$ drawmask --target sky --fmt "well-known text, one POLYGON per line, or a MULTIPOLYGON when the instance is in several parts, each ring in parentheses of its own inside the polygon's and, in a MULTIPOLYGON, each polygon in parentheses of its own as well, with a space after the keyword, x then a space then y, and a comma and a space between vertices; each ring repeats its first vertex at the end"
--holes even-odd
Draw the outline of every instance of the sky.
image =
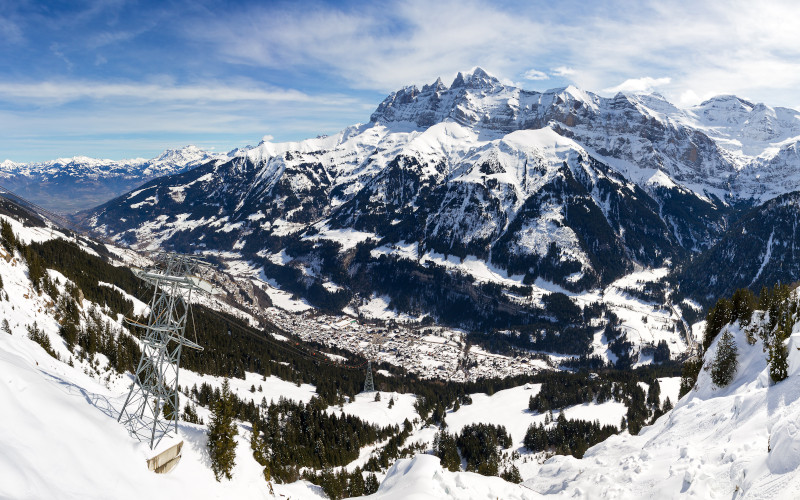
POLYGON ((539 91, 570 85, 607 96, 619 92, 657 92, 681 107, 691 106, 717 94, 732 94, 773 106, 800 107, 800 1, 522 1, 442 0, 302 2, 175 0, 30 1, 0 0, 0 158, 24 163, 79 155, 115 159, 157 156, 162 150, 190 144, 220 152, 266 140, 287 141, 334 133, 351 124, 367 122, 377 105, 391 92, 408 85, 423 85, 441 77, 448 85, 457 73, 479 66, 508 84, 539 91))

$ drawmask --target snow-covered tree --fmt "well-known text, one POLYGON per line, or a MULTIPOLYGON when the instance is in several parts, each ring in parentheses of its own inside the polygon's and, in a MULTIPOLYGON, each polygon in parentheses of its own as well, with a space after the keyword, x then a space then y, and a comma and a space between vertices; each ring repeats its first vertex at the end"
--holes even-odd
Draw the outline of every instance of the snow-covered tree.
POLYGON ((785 345, 779 338, 775 338, 769 346, 768 359, 769 372, 772 380, 776 383, 785 379, 788 375, 788 352, 785 345))
POLYGON ((734 339, 730 332, 726 330, 722 335, 717 345, 717 350, 711 368, 711 376, 713 383, 719 387, 725 387, 732 381, 739 363, 737 359, 738 350, 734 339))

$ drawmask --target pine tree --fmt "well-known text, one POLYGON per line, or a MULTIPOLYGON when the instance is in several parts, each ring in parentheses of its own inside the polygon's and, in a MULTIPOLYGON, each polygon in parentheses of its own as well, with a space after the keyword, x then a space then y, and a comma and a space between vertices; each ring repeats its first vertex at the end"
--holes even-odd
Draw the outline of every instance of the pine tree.
POLYGON ((394 401, 393 397, 391 397, 388 404, 388 408, 391 409, 394 405, 394 401))
POLYGON ((380 392, 376 392, 374 400, 376 402, 382 401, 381 400, 380 392))
POLYGON ((9 323, 8 322, 6 318, 3 318, 1 330, 5 332, 10 335, 12 334, 9 323))
POLYGON ((673 409, 673 405, 669 397, 667 397, 664 402, 662 408, 663 413, 667 413, 673 409))
POLYGON ((725 387, 733 380, 738 364, 737 356, 738 352, 736 344, 730 332, 726 330, 722 335, 717 345, 717 351, 711 367, 711 376, 713 383, 719 387, 725 387))
POLYGON ((252 423, 251 449, 254 457, 258 463, 263 465, 266 461, 264 455, 265 444, 261 435, 260 420, 259 418, 255 418, 252 423))
POLYGON ((17 239, 9 222, 2 220, 0 223, 0 238, 2 239, 2 243, 8 252, 13 252, 14 248, 19 245, 17 239))
POLYGON ((461 458, 458 452, 455 436, 450 434, 445 431, 441 431, 434 436, 434 454, 440 458, 440 462, 442 467, 454 472, 460 470, 461 466, 461 458))
POLYGON ((371 473, 365 478, 365 484, 364 491, 365 495, 369 495, 377 492, 379 487, 379 483, 375 474, 371 473))
POLYGON ((235 464, 235 445, 234 437, 239 433, 234 420, 234 411, 232 395, 230 391, 229 382, 225 378, 219 397, 212 406, 212 415, 209 423, 208 448, 211 461, 211 466, 218 482, 223 476, 228 479, 232 478, 231 472, 235 464))
POLYGON ((503 472, 500 477, 506 481, 518 484, 522 482, 521 473, 520 475, 519 469, 513 463, 510 468, 506 468, 503 472))
POLYGON ((783 342, 778 337, 769 344, 768 363, 770 376, 773 382, 777 383, 788 377, 788 352, 783 342))
POLYGON ((647 398, 647 402, 650 406, 657 407, 659 403, 660 399, 660 385, 657 379, 654 379, 650 385, 648 389, 647 398))

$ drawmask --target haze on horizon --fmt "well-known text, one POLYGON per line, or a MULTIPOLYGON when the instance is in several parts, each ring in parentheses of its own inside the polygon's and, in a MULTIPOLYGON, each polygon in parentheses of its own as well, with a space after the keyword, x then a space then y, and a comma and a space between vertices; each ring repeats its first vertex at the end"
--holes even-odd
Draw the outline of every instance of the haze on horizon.
POLYGON ((165 149, 191 144, 221 152, 258 142, 264 136, 276 141, 295 140, 336 132, 348 125, 365 121, 385 95, 406 85, 431 83, 440 75, 448 86, 457 72, 480 66, 509 84, 540 91, 571 84, 606 96, 621 91, 657 91, 679 106, 693 105, 716 94, 732 94, 773 106, 800 107, 800 32, 794 25, 800 14, 800 5, 790 1, 750 2, 643 2, 627 1, 577 2, 443 1, 433 5, 417 0, 376 4, 372 2, 273 2, 147 1, 107 0, 63 3, 0 1, 0 159, 28 162, 80 155, 117 159, 154 156, 165 149))

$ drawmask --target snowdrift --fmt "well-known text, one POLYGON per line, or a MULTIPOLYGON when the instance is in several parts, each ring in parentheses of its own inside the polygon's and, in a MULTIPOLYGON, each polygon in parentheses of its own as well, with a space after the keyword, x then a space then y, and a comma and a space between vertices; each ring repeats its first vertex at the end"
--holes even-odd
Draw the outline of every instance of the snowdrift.
POLYGON ((522 500, 542 498, 538 493, 531 491, 524 486, 509 483, 497 477, 488 477, 469 472, 452 472, 442 469, 438 458, 430 455, 418 455, 409 459, 399 459, 389 470, 377 493, 363 498, 378 500, 463 500, 498 498, 509 500, 522 500))

